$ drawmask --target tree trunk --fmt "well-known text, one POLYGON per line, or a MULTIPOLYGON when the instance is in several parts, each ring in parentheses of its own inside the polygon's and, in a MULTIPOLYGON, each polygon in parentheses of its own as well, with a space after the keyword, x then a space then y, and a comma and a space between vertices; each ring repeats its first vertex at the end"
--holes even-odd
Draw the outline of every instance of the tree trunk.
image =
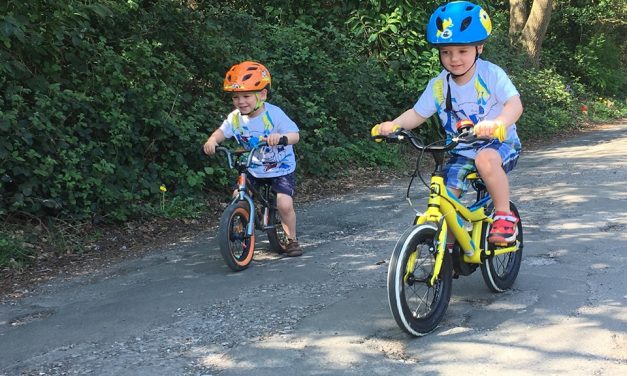
POLYGON ((552 11, 553 0, 534 0, 531 9, 529 17, 522 31, 521 38, 521 44, 532 62, 537 65, 539 62, 541 46, 548 27, 552 11))
POLYGON ((509 29, 509 37, 512 42, 518 41, 528 16, 527 13, 526 0, 510 0, 509 3, 510 12, 509 29))

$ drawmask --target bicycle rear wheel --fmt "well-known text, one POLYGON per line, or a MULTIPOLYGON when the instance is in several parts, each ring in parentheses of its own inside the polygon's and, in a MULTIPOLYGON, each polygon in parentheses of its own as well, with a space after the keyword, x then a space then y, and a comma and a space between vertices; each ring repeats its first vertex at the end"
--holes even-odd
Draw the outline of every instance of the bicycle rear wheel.
POLYGON ((247 202, 241 201, 230 205, 226 208, 221 217, 219 228, 218 237, 221 255, 228 266, 234 271, 240 271, 246 269, 252 260, 255 246, 255 238, 254 233, 250 237, 246 235, 246 231, 250 216, 250 210, 247 202))
POLYGON ((270 247, 272 251, 281 254, 286 252, 288 242, 288 238, 283 227, 280 216, 276 207, 276 194, 272 192, 272 196, 270 200, 269 216, 268 221, 268 226, 271 226, 266 231, 268 238, 270 247))
POLYGON ((434 330, 443 318, 450 300, 452 288, 452 262, 449 254, 445 253, 442 267, 438 277, 432 286, 429 281, 432 277, 436 251, 435 244, 437 231, 435 227, 428 225, 418 225, 408 229, 397 242, 389 264, 387 284, 390 309, 396 322, 405 332, 414 336, 422 336, 434 330))
MULTIPOLYGON (((506 253, 494 256, 489 256, 481 266, 482 275, 485 283, 493 292, 503 292, 511 288, 518 274, 521 265, 523 248, 523 228, 519 213, 514 203, 510 202, 510 211, 514 213, 519 219, 517 226, 518 234, 516 240, 519 248, 514 252, 506 253)), ((488 247, 494 247, 487 240, 491 227, 488 223, 483 226, 481 238, 482 249, 491 249, 488 247)), ((493 209, 492 204, 486 209, 487 213, 492 213, 493 209)))

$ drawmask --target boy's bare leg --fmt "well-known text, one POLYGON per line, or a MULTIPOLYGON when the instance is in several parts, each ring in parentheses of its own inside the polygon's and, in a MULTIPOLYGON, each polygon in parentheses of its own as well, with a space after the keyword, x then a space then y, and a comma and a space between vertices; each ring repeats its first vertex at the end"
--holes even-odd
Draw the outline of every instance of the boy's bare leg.
POLYGON ((281 221, 285 232, 289 239, 296 239, 296 216, 293 205, 293 201, 292 197, 286 194, 282 193, 277 193, 277 205, 279 213, 281 217, 281 221))
POLYGON ((477 156, 475 160, 475 164, 480 175, 486 185, 494 204, 495 210, 497 211, 510 212, 509 201, 509 183, 507 175, 502 167, 502 160, 498 152, 492 149, 483 149, 477 156))
POLYGON ((289 240, 285 252, 288 257, 302 256, 303 251, 296 239, 296 215, 294 210, 292 197, 286 194, 278 193, 277 196, 277 204, 279 212, 281 216, 282 225, 289 240))

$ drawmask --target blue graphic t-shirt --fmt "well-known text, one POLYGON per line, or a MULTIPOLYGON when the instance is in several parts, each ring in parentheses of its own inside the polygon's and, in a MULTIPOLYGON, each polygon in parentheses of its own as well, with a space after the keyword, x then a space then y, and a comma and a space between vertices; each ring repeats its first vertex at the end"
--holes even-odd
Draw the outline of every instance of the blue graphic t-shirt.
MULTIPOLYGON (((470 119, 476 124, 483 120, 491 120, 495 118, 501 113, 506 101, 519 93, 505 72, 498 66, 482 59, 477 59, 475 72, 471 80, 463 85, 457 85, 451 77, 447 82, 448 71, 444 70, 436 77, 430 80, 426 88, 416 103, 413 108, 420 116, 426 119, 437 113, 448 137, 453 137, 457 135, 456 125, 459 120, 470 119), (450 84, 452 107, 450 111, 446 111, 446 96, 450 84)), ((520 141, 514 123, 507 131, 507 139, 503 142, 511 145, 516 151, 521 149, 520 141)), ((464 145, 460 145, 453 152, 474 159, 477 151, 473 148, 469 149, 464 145)))
MULTIPOLYGON (((300 132, 297 126, 278 106, 265 102, 265 112, 253 118, 240 114, 239 110, 235 110, 229 114, 227 118, 220 127, 226 138, 234 137, 238 143, 249 150, 260 141, 264 140, 269 134, 274 133, 284 134, 294 132, 300 132)), ((258 150, 253 157, 252 164, 248 171, 256 178, 268 178, 286 175, 294 171, 296 167, 296 160, 292 145, 283 146, 279 145, 272 147, 267 146, 258 150)))

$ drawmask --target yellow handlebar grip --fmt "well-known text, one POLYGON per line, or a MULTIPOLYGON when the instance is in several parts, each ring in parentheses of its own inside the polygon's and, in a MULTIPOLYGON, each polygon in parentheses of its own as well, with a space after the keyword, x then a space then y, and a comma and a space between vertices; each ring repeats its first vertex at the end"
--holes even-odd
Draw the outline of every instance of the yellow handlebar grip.
MULTIPOLYGON (((380 124, 376 124, 371 130, 371 135, 373 138, 377 136, 380 136, 380 128, 379 130, 380 124)), ((395 124, 393 127, 392 132, 395 132, 402 128, 400 126, 395 124)), ((376 142, 380 142, 384 139, 378 138, 380 139, 375 139, 376 142)))
MULTIPOLYGON (((379 135, 379 124, 376 124, 376 125, 372 127, 371 132, 371 136, 374 137, 379 135)), ((375 142, 380 142, 383 140, 381 139, 375 139, 375 142)))
POLYGON ((493 136, 499 140, 501 142, 503 142, 507 137, 507 131, 505 126, 501 124, 495 129, 493 136))

